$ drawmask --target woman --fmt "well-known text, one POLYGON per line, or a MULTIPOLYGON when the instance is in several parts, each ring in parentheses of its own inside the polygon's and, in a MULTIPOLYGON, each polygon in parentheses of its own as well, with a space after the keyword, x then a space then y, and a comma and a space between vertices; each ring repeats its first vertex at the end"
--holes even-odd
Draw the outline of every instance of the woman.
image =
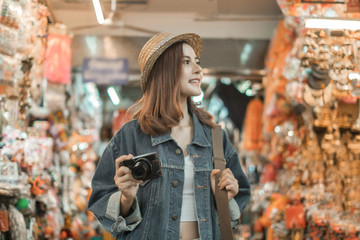
MULTIPOLYGON (((214 125, 213 118, 208 112, 195 106, 190 97, 202 94, 200 87, 203 74, 199 59, 202 49, 202 42, 199 36, 191 33, 176 35, 168 33, 159 33, 152 37, 144 46, 139 55, 139 68, 141 72, 141 85, 144 95, 130 110, 135 118, 123 126, 110 141, 99 163, 92 181, 92 192, 89 202, 89 210, 93 212, 105 229, 118 239, 221 239, 214 198, 215 178, 219 173, 219 169, 213 169, 211 129, 214 125), (134 179, 129 168, 124 166, 119 167, 120 163, 133 157, 156 151, 161 162, 162 176, 146 181, 142 181, 134 179)), ((237 153, 223 130, 222 135, 227 169, 220 175, 219 188, 227 190, 231 215, 234 225, 238 223, 240 215, 250 196, 250 185, 240 166, 237 153)))

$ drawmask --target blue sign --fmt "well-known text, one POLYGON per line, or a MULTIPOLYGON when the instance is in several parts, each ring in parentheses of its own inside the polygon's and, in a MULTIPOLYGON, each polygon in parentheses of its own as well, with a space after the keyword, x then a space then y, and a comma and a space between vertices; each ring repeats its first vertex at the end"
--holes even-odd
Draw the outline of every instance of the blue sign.
POLYGON ((128 83, 129 76, 128 71, 128 59, 124 58, 113 59, 101 58, 87 58, 89 59, 84 59, 83 63, 82 72, 84 82, 93 82, 99 85, 112 85, 121 84, 123 85, 128 83))

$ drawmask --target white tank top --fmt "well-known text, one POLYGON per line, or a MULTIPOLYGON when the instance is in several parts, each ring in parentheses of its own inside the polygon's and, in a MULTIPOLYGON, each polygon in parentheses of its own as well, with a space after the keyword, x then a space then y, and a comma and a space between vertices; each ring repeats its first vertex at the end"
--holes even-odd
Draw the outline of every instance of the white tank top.
POLYGON ((181 217, 181 221, 197 221, 194 191, 194 168, 193 163, 191 160, 190 155, 187 155, 184 160, 184 186, 182 200, 181 217))

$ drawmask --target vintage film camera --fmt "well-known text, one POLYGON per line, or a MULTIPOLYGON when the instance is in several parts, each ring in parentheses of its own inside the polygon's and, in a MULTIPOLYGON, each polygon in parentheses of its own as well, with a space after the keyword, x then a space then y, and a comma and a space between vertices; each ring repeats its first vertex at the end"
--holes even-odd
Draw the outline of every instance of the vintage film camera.
POLYGON ((122 166, 128 167, 132 172, 133 179, 142 180, 144 181, 162 176, 161 163, 156 152, 152 152, 154 153, 149 153, 133 157, 132 159, 123 161, 119 164, 120 168, 122 166))

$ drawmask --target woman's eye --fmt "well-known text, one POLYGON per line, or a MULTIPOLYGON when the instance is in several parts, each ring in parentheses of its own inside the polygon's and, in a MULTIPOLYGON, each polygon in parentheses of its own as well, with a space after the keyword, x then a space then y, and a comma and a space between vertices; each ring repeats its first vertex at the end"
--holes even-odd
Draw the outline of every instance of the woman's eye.
POLYGON ((201 62, 199 61, 196 62, 197 65, 201 65, 201 62))
POLYGON ((190 64, 190 60, 184 60, 185 65, 186 64, 190 64))

